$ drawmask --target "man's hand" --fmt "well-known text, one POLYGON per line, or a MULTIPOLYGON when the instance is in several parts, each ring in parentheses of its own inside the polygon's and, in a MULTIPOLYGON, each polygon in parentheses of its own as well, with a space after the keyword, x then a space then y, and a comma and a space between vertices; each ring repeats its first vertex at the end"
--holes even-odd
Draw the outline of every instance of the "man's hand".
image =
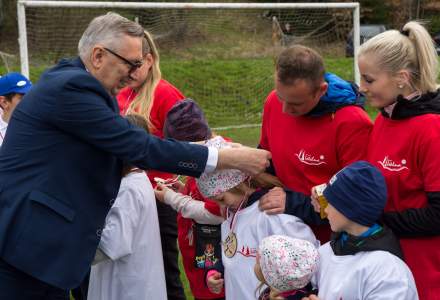
POLYGON ((164 200, 166 192, 170 190, 167 186, 161 183, 157 183, 156 189, 154 191, 156 199, 161 202, 164 203, 164 200))
POLYGON ((218 158, 217 169, 238 169, 250 175, 255 175, 265 171, 270 164, 271 154, 267 150, 256 149, 244 146, 239 146, 235 145, 235 146, 231 148, 227 148, 219 149, 218 154, 218 158))
POLYGON ((274 188, 260 198, 259 203, 259 207, 261 211, 265 211, 268 214, 277 214, 284 213, 285 209, 286 199, 286 194, 282 187, 275 187, 274 188))
POLYGON ((221 278, 221 273, 220 273, 216 271, 212 275, 208 275, 207 282, 208 289, 213 293, 216 294, 220 294, 222 290, 224 282, 224 279, 221 278))

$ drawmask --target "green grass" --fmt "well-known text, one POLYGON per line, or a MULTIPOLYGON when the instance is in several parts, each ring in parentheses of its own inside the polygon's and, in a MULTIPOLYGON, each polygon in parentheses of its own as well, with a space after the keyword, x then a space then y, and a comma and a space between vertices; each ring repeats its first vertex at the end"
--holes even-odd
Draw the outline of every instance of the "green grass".
MULTIPOLYGON (((266 96, 273 88, 274 57, 223 59, 203 58, 182 59, 170 58, 165 55, 161 61, 162 76, 180 89, 186 97, 190 97, 197 101, 205 112, 211 127, 219 127, 228 125, 257 124, 261 122, 262 107, 266 96)), ((353 79, 353 60, 349 58, 330 58, 325 60, 327 69, 344 78, 353 79)), ((31 80, 36 83, 41 74, 48 66, 40 65, 31 67, 31 80)), ((243 144, 255 144, 254 140, 250 139, 247 134, 233 132, 232 135, 238 135, 244 139, 243 144)), ((0 73, 5 73, 4 67, 0 67, 0 73)), ((245 133, 249 130, 241 130, 245 133)))
MULTIPOLYGON (((266 95, 273 89, 273 77, 274 61, 273 57, 257 58, 225 59, 200 59, 194 58, 185 60, 168 57, 164 55, 161 61, 162 76, 175 85, 188 97, 195 99, 205 111, 211 127, 219 127, 227 125, 254 124, 261 124, 261 114, 266 95)), ((237 142, 253 147, 259 143, 260 127, 252 128, 246 128, 222 130, 216 130, 217 134, 226 136, 237 142)), ((325 64, 327 70, 349 80, 353 80, 353 58, 325 58, 325 64)), ((48 66, 40 65, 31 67, 31 80, 36 83, 42 73, 48 66)), ((365 109, 373 120, 378 112, 374 109, 368 107, 365 109)), ((5 72, 5 68, 0 66, 0 74, 5 72)), ((13 69, 18 72, 18 66, 13 69)))
POLYGON ((182 258, 180 254, 179 256, 179 260, 180 278, 181 279, 184 289, 184 290, 186 297, 187 300, 194 300, 194 298, 191 292, 188 280, 187 279, 184 270, 182 262, 182 258))

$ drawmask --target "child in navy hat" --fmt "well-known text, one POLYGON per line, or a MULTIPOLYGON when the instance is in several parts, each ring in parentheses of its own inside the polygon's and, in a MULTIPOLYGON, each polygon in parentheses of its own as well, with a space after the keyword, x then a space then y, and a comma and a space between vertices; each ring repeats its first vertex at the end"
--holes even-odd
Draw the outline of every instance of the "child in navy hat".
POLYGON ((8 124, 13 111, 22 98, 30 89, 32 85, 30 81, 25 77, 18 73, 9 73, 3 76, 0 76, 0 107, 3 112, 0 118, 0 146, 2 145, 5 135, 8 124))
POLYGON ((385 179, 379 170, 368 162, 358 161, 346 167, 331 178, 323 193, 329 204, 325 209, 333 233, 332 240, 319 248, 320 260, 318 272, 314 280, 319 289, 318 297, 310 295, 309 300, 322 299, 388 299, 411 300, 418 299, 417 292, 412 274, 402 259, 402 253, 398 241, 390 230, 380 225, 378 221, 386 204, 387 194, 385 179))

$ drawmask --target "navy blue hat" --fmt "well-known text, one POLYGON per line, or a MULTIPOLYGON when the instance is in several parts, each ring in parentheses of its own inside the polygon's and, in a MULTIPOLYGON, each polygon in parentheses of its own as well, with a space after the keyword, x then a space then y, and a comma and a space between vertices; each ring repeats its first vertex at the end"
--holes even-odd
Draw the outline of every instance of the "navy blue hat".
POLYGON ((32 86, 32 83, 24 76, 19 73, 15 73, 13 72, 0 77, 0 96, 3 96, 12 93, 25 94, 29 91, 32 86))
POLYGON ((377 168, 365 161, 357 161, 345 167, 331 178, 323 193, 328 202, 347 218, 352 221, 365 226, 371 226, 378 221, 386 203, 387 197, 387 191, 385 179, 381 172, 377 168))
POLYGON ((195 101, 189 98, 187 98, 182 101, 175 104, 169 111, 164 124, 163 133, 166 138, 171 138, 182 141, 201 141, 209 139, 211 136, 211 131, 202 110, 195 101))

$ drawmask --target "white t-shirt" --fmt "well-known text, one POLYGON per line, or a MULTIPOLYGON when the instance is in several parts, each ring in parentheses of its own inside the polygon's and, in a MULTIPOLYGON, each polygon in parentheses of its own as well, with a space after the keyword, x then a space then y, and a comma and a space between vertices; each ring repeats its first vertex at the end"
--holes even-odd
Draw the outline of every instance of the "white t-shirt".
MULTIPOLYGON (((274 234, 283 235, 310 241, 318 247, 320 243, 316 239, 311 229, 298 218, 294 216, 284 214, 272 215, 268 215, 258 209, 258 201, 250 206, 241 210, 237 214, 234 229, 237 239, 237 251, 232 258, 225 257, 224 249, 225 251, 224 243, 222 243, 222 258, 225 271, 224 276, 226 299, 235 300, 253 300, 257 299, 256 289, 260 284, 254 273, 254 268, 257 250, 259 245, 263 238, 274 234)), ((230 227, 232 216, 230 216, 222 223, 221 228, 222 241, 224 242, 230 231, 230 227)))
POLYGON ((319 248, 320 258, 320 264, 316 275, 313 282, 319 289, 319 298, 323 300, 389 300, 393 299, 400 300, 418 300, 417 292, 413 276, 406 264, 398 257, 388 252, 383 251, 360 252, 353 255, 335 256, 329 242, 319 248))
POLYGON ((8 123, 5 122, 2 117, 1 112, 0 115, 0 148, 2 144, 5 136, 8 124, 8 123))
POLYGON ((92 266, 89 285, 88 298, 95 300, 157 300, 166 300, 167 297, 159 226, 154 193, 150 182, 144 172, 140 173, 131 173, 123 178, 117 198, 106 218, 106 223, 102 233, 99 248, 112 260, 107 260, 92 266))

